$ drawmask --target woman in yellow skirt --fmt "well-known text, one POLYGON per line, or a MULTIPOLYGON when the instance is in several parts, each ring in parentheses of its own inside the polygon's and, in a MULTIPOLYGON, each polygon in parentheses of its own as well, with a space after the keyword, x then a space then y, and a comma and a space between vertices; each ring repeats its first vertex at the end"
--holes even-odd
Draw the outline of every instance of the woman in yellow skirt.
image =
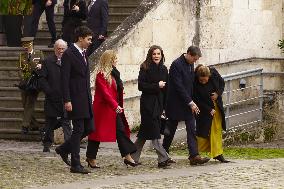
POLYGON ((200 113, 196 117, 196 133, 197 137, 198 149, 201 152, 209 152, 211 157, 223 163, 230 162, 223 157, 222 135, 222 130, 226 130, 225 117, 223 106, 222 97, 222 92, 223 94, 225 84, 223 79, 215 68, 210 68, 206 66, 202 65, 198 65, 195 70, 194 95, 194 101, 200 109, 200 113))

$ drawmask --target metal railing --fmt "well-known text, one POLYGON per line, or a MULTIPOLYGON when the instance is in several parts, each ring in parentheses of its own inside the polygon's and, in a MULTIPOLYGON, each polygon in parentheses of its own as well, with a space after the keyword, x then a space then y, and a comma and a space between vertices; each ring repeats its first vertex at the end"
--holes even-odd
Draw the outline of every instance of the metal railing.
POLYGON ((232 129, 240 127, 257 123, 262 121, 263 89, 263 69, 254 69, 252 70, 244 71, 226 75, 223 77, 226 83, 225 88, 223 95, 225 114, 226 124, 228 129, 232 129), (246 81, 251 80, 244 86, 238 85, 241 79, 246 81), (258 82, 256 80, 259 78, 258 82))

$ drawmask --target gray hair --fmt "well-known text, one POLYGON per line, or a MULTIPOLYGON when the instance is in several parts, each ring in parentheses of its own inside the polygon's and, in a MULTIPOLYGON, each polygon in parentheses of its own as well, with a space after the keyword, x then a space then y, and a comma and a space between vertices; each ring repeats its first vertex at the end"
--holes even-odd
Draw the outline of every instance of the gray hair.
POLYGON ((54 47, 55 47, 61 44, 65 45, 67 48, 67 42, 62 39, 59 39, 55 41, 54 47))

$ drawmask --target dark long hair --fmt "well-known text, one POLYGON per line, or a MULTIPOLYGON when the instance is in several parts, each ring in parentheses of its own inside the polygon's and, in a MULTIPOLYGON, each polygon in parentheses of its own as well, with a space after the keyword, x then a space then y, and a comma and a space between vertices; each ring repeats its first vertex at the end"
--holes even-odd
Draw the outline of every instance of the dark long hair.
POLYGON ((148 69, 151 64, 152 62, 153 64, 152 55, 154 50, 159 49, 161 52, 162 57, 161 58, 160 65, 164 63, 165 61, 165 57, 163 51, 161 47, 156 45, 154 45, 150 47, 147 54, 146 60, 142 63, 140 67, 146 70, 148 69))

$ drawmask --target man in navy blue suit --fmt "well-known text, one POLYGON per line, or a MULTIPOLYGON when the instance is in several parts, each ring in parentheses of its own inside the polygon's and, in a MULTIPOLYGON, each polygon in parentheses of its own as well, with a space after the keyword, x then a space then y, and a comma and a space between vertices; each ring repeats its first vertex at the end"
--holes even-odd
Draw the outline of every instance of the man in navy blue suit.
POLYGON ((169 71, 168 90, 167 94, 166 113, 168 119, 166 127, 169 129, 169 133, 164 136, 163 142, 163 146, 168 153, 171 144, 175 134, 177 127, 179 121, 185 121, 187 134, 187 140, 189 155, 190 165, 203 164, 209 161, 209 158, 201 158, 198 152, 197 141, 195 133, 195 121, 194 114, 199 114, 199 109, 193 101, 193 93, 194 71, 194 64, 201 56, 201 52, 199 48, 191 45, 188 49, 186 54, 183 54, 172 63, 169 71))
POLYGON ((102 43, 105 39, 107 35, 108 15, 108 4, 107 0, 91 0, 89 5, 88 7, 87 22, 87 26, 92 30, 93 34, 93 38, 92 43, 88 49, 87 52, 87 56, 91 55, 102 43))
POLYGON ((80 141, 90 133, 93 129, 93 124, 92 101, 90 85, 90 74, 89 63, 86 56, 85 52, 88 47, 91 43, 92 37, 92 32, 87 26, 81 26, 76 28, 74 34, 76 42, 69 47, 63 54, 61 60, 62 65, 61 68, 61 76, 63 99, 65 109, 68 115, 68 118, 72 120, 73 129, 71 137, 60 146, 55 149, 56 153, 60 155, 62 159, 67 165, 71 165, 70 172, 75 173, 87 174, 90 172, 82 166, 80 160, 80 141), (71 153, 71 164, 68 158, 68 154, 71 153))

